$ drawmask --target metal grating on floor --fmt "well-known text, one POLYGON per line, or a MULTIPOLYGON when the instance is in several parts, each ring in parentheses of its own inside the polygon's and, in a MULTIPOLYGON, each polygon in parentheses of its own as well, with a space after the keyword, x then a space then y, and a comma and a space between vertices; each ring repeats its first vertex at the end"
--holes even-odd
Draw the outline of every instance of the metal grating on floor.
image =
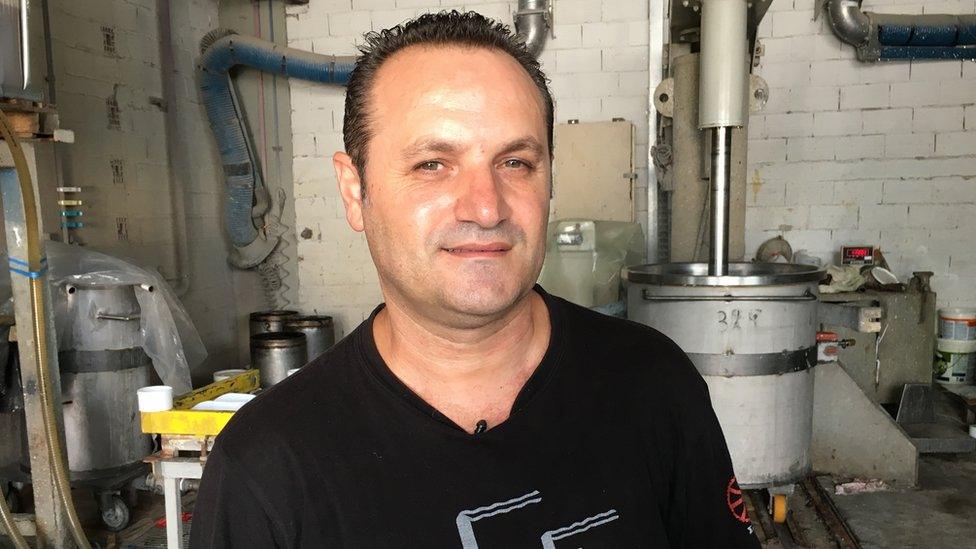
MULTIPOLYGON (((140 533, 137 537, 133 538, 120 539, 116 546, 120 549, 157 549, 166 547, 166 529, 153 526, 140 533)), ((189 523, 184 525, 183 546, 188 548, 189 544, 189 523)))

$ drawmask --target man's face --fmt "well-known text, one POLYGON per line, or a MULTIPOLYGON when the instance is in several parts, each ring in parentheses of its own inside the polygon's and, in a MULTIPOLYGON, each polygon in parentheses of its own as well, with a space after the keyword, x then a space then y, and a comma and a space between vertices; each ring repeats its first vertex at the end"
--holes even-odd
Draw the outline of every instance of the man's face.
POLYGON ((410 47, 390 57, 377 73, 369 102, 373 136, 368 146, 364 200, 360 200, 358 175, 342 152, 334 157, 350 226, 364 231, 388 300, 392 291, 424 314, 442 316, 446 313, 470 322, 505 311, 531 288, 542 267, 549 198, 550 166, 544 102, 533 81, 516 60, 503 53, 482 48, 438 47, 410 47))

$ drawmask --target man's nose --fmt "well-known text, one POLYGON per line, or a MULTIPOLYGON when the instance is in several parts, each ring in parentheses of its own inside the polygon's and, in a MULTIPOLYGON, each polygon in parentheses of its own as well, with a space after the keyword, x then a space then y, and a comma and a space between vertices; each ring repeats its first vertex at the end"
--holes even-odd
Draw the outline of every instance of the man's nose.
POLYGON ((506 220, 510 214, 504 193, 504 184, 490 166, 469 170, 461 186, 459 195, 456 203, 456 217, 458 221, 464 221, 473 222, 484 228, 491 228, 506 220))

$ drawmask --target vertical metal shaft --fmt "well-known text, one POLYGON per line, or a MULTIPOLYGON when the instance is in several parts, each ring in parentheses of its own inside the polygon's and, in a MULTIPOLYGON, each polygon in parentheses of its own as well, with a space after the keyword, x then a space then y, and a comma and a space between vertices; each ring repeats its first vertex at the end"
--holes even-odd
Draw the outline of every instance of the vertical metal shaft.
POLYGON ((711 141, 711 196, 709 276, 723 276, 727 274, 728 268, 729 244, 729 224, 731 176, 731 139, 732 131, 731 127, 715 127, 708 130, 711 141))

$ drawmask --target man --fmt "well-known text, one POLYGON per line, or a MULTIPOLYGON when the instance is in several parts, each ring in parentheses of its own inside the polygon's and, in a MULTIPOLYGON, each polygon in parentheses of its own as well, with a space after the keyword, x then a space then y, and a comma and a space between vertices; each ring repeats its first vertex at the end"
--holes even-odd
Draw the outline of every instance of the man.
POLYGON ((191 530, 195 547, 504 548, 758 547, 740 503, 726 446, 702 380, 684 354, 667 338, 647 327, 597 314, 549 295, 534 284, 543 262, 551 175, 553 106, 540 66, 505 28, 475 13, 426 15, 401 27, 370 34, 347 90, 344 132, 346 150, 332 157, 348 222, 355 231, 364 231, 386 301, 360 327, 322 356, 242 409, 219 437, 206 467, 191 530))

